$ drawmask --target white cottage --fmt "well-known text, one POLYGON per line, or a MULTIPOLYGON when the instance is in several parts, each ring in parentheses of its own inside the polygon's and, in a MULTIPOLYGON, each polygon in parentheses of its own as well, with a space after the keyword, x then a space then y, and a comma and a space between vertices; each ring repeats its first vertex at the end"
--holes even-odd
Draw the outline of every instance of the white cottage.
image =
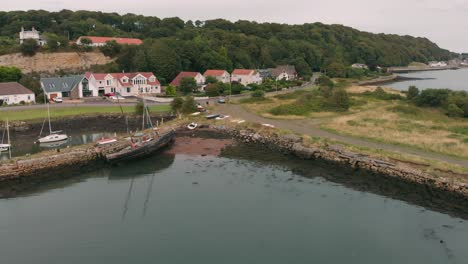
POLYGON ((47 44, 47 42, 40 33, 41 32, 37 31, 33 26, 31 31, 25 31, 23 26, 21 29, 21 31, 19 34, 20 40, 20 44, 23 44, 24 41, 28 39, 32 39, 37 41, 38 45, 43 46, 47 44))
POLYGON ((231 77, 231 81, 240 83, 245 86, 249 85, 250 84, 260 84, 262 83, 262 79, 259 72, 255 70, 249 69, 236 69, 232 72, 231 77))
POLYGON ((26 104, 35 103, 35 94, 30 90, 26 88, 20 84, 16 82, 7 82, 3 83, 0 83, 0 106, 4 104, 9 105, 19 104, 26 103, 26 104))

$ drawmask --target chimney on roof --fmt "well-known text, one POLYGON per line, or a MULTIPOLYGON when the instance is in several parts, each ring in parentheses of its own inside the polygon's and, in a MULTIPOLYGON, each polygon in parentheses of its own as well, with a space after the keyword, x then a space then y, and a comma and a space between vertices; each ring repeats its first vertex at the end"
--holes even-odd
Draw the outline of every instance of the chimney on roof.
POLYGON ((22 25, 21 29, 21 32, 24 32, 24 27, 22 25))
POLYGON ((35 27, 33 25, 32 30, 33 32, 36 31, 35 27))

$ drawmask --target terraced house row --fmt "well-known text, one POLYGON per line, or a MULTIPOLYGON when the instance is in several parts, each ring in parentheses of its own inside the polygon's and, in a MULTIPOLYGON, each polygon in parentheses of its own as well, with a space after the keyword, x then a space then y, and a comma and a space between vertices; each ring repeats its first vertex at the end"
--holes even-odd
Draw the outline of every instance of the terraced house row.
POLYGON ((102 96, 106 94, 119 94, 123 96, 138 96, 144 94, 161 94, 161 85, 158 79, 153 73, 149 72, 123 73, 94 73, 88 72, 83 75, 77 75, 61 77, 45 78, 41 78, 41 86, 45 93, 48 99, 61 98, 77 99, 85 97, 95 97, 102 96))

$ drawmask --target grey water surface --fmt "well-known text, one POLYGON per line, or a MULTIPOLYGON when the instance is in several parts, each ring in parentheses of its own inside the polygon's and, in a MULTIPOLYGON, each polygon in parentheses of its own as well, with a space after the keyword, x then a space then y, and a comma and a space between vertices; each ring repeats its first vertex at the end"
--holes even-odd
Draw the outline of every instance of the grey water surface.
MULTIPOLYGON (((53 181, 9 199, 0 200, 0 263, 68 263, 113 263, 234 263, 360 263, 408 263, 415 264, 468 263, 468 221, 373 192, 367 192, 328 180, 329 176, 341 177, 346 173, 337 168, 290 160, 264 152, 262 161, 231 155, 221 157, 176 155, 163 153, 148 159, 120 166, 107 168, 63 180, 53 181), (268 160, 267 155, 275 156, 268 160)), ((263 152, 255 152, 258 157, 263 152)))

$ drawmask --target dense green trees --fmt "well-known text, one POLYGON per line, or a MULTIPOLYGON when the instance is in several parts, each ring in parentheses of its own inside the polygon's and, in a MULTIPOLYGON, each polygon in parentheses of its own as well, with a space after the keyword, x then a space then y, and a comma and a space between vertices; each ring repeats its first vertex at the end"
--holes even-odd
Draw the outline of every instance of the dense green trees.
POLYGON ((0 12, 0 53, 10 52, 21 27, 30 28, 34 26, 41 31, 55 34, 56 36, 73 40, 84 35, 134 37, 144 39, 144 45, 137 47, 123 47, 117 56, 118 70, 127 70, 154 71, 164 84, 173 79, 180 70, 204 72, 207 68, 219 68, 229 70, 236 68, 264 68, 282 64, 295 64, 299 74, 303 76, 310 76, 312 71, 324 70, 330 68, 340 75, 344 74, 342 67, 356 62, 368 64, 372 68, 379 66, 391 66, 406 65, 412 61, 447 60, 455 55, 443 49, 426 39, 403 36, 365 33, 342 25, 325 25, 320 23, 296 25, 251 22, 242 20, 235 22, 219 19, 207 21, 184 21, 178 18, 167 18, 163 19, 132 14, 120 15, 113 13, 63 10, 59 12, 38 11, 28 11, 0 12))
POLYGON ((180 90, 186 95, 188 94, 197 92, 197 85, 195 79, 190 77, 184 77, 180 82, 180 90))
POLYGON ((21 70, 15 67, 12 67, 0 66, 0 82, 17 82, 21 79, 22 75, 22 74, 21 70))
POLYGON ((20 49, 22 54, 26 56, 34 56, 39 48, 39 46, 36 40, 31 39, 27 39, 21 44, 20 49))

